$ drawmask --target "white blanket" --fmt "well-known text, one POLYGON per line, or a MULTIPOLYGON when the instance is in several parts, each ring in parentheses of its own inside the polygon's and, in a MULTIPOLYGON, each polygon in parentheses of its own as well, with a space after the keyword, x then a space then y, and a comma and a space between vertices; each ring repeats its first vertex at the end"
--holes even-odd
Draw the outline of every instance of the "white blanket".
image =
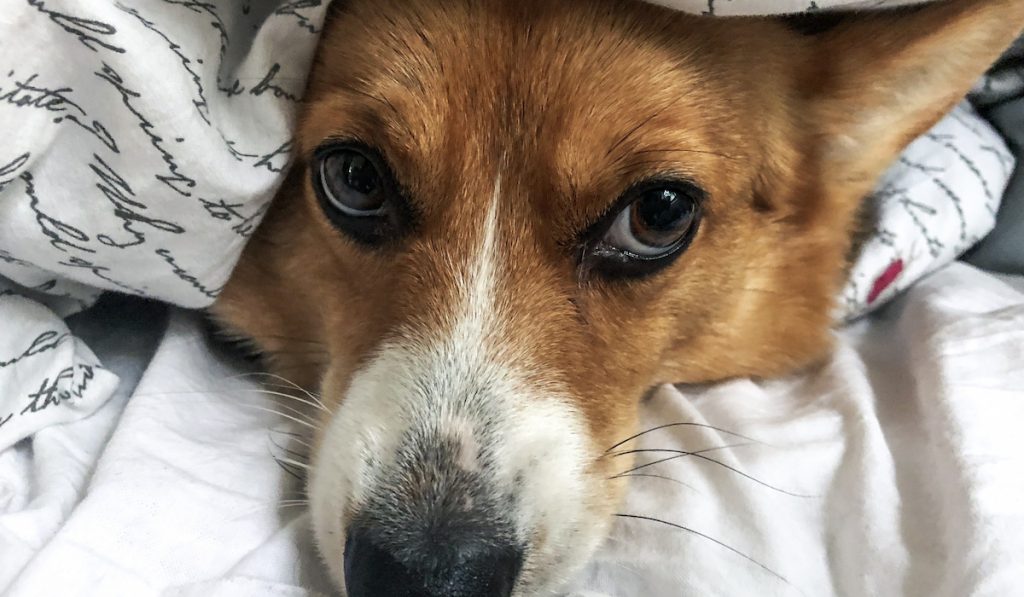
MULTIPOLYGON (((685 531, 647 520, 622 520, 591 566, 573 585, 576 596, 894 596, 903 595, 1003 597, 1021 593, 1020 555, 1024 548, 1024 380, 1024 279, 1015 279, 1018 290, 966 265, 954 264, 923 282, 878 314, 840 333, 838 350, 829 364, 808 373, 773 382, 738 381, 710 387, 662 388, 643 407, 644 425, 701 422, 727 431, 684 425, 648 433, 629 447, 657 450, 717 450, 684 457, 639 470, 622 513, 653 517, 693 529, 685 531)), ((0 457, 0 593, 13 597, 47 595, 302 596, 329 592, 311 545, 305 508, 292 502, 297 486, 273 461, 290 437, 270 429, 301 431, 301 427, 262 409, 273 407, 249 377, 204 346, 194 316, 180 311, 130 402, 115 399, 89 419, 45 430, 0 457)), ((643 453, 640 462, 658 460, 672 453, 643 453)))

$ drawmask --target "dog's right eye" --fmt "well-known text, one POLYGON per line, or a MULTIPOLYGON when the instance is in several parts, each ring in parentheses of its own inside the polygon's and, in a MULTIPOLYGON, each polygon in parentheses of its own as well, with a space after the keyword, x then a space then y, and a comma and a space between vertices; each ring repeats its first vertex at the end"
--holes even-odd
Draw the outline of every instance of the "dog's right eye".
POLYGON ((384 204, 384 195, 381 174, 371 158, 363 153, 352 149, 340 149, 331 152, 321 158, 319 164, 319 182, 325 197, 332 207, 350 216, 372 216, 381 214, 384 204))
POLYGON ((365 244, 378 244, 394 236, 401 223, 407 219, 396 183, 384 161, 376 151, 358 144, 341 144, 333 143, 321 147, 316 151, 312 165, 313 184, 322 209, 334 225, 354 239, 365 244))

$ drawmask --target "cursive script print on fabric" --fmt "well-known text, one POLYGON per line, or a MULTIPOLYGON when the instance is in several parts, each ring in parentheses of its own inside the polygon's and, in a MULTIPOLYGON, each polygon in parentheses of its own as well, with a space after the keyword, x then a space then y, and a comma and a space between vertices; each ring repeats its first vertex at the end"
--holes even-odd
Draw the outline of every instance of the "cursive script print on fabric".
MULTIPOLYGON (((201 76, 192 67, 193 60, 186 56, 182 51, 182 47, 170 39, 164 32, 157 28, 153 22, 146 19, 135 9, 127 7, 120 3, 115 3, 117 8, 136 18, 145 28, 159 36, 167 45, 171 52, 177 56, 183 69, 187 72, 191 80, 196 97, 192 101, 197 113, 208 125, 212 124, 209 118, 209 108, 201 76)), ((196 63, 202 65, 202 58, 196 59, 196 63)))
POLYGON ((5 164, 0 163, 0 192, 3 192, 7 185, 15 179, 18 172, 22 168, 29 162, 31 155, 28 151, 19 155, 9 162, 5 164))
POLYGON ((139 129, 143 131, 150 144, 158 153, 167 168, 167 173, 157 175, 156 178, 178 194, 185 197, 191 197, 190 189, 196 186, 196 180, 182 173, 178 160, 164 145, 165 139, 155 131, 156 127, 139 108, 135 105, 135 101, 141 97, 141 93, 129 88, 119 73, 107 63, 102 63, 102 70, 96 73, 98 77, 111 84, 119 93, 122 103, 136 120, 139 129))
POLYGON ((80 106, 66 96, 73 91, 70 87, 49 88, 36 83, 39 74, 32 74, 24 78, 19 78, 13 69, 7 73, 6 82, 0 82, 0 101, 12 106, 42 109, 51 112, 65 112, 70 107, 84 116, 85 112, 80 106))
POLYGON ((72 249, 91 253, 95 251, 82 245, 89 241, 90 237, 80 229, 45 212, 41 206, 41 202, 36 192, 35 180, 32 174, 24 171, 19 177, 24 185, 24 193, 28 200, 28 206, 35 215, 35 220, 42 235, 48 239, 51 246, 65 254, 72 249))
MULTIPOLYGON (((15 132, 7 147, 16 149, 0 161, 0 194, 23 193, 35 234, 19 233, 16 248, 0 237, 0 247, 40 271, 109 289, 138 293, 192 307, 210 304, 243 246, 236 239, 248 237, 257 226, 291 159, 291 125, 327 5, 321 1, 240 3, 229 0, 166 0, 144 4, 117 1, 110 5, 63 0, 21 0, 18 33, 52 45, 59 60, 31 55, 0 55, 0 127, 15 132), (26 121, 17 110, 51 115, 44 130, 38 117, 31 127, 18 128, 26 121), (73 129, 87 132, 89 139, 68 136, 73 129)), ((25 225, 25 211, 10 209, 11 202, 0 202, 0 219, 12 214, 25 225)), ((24 276, 0 262, 0 275, 24 276)))
POLYGON ((142 225, 173 234, 182 234, 187 231, 184 227, 176 223, 149 216, 141 213, 147 209, 147 205, 137 200, 134 192, 124 178, 99 156, 95 154, 89 167, 97 176, 96 186, 114 207, 113 215, 122 221, 122 228, 132 236, 132 240, 119 242, 106 234, 99 234, 96 239, 105 245, 122 249, 144 243, 146 239, 144 232, 136 229, 136 225, 142 225))
POLYGON ((106 127, 97 120, 88 121, 88 115, 83 108, 68 96, 75 91, 70 87, 49 87, 37 82, 38 72, 25 77, 19 77, 15 70, 8 70, 5 81, 0 81, 0 104, 19 108, 36 109, 55 114, 53 123, 70 122, 90 134, 116 154, 118 149, 115 141, 106 127))
POLYGON ((42 380, 35 391, 28 394, 28 404, 21 410, 19 414, 37 413, 49 407, 57 406, 66 401, 82 398, 90 383, 94 379, 97 366, 93 365, 78 364, 64 368, 52 378, 47 377, 42 380))
POLYGON ((275 78, 281 70, 280 64, 274 63, 264 78, 248 92, 252 95, 259 96, 268 91, 272 92, 275 97, 286 99, 290 101, 296 102, 300 99, 297 94, 291 93, 282 88, 274 82, 275 78))
MULTIPOLYGON (((114 44, 110 38, 117 33, 117 29, 112 25, 101 20, 72 15, 47 8, 47 3, 41 0, 27 0, 29 5, 48 17, 50 21, 76 37, 85 47, 96 52, 99 47, 118 53, 124 53, 125 49, 114 44)), ((52 1, 50 5, 61 4, 52 1)))
POLYGON ((53 330, 47 330, 35 336, 20 353, 6 358, 0 355, 0 368, 6 367, 14 365, 23 360, 54 349, 66 339, 70 335, 53 330))

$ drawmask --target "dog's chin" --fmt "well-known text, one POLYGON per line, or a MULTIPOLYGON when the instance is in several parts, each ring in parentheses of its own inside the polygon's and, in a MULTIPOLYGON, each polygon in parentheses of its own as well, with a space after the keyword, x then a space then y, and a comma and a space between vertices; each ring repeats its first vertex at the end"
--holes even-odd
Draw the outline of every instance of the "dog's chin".
MULTIPOLYGON (((544 595, 558 588, 586 563, 608 532, 621 483, 610 480, 582 418, 556 388, 530 387, 514 372, 441 347, 430 351, 390 346, 351 379, 334 415, 325 423, 314 453, 308 488, 315 535, 323 558, 339 588, 354 582, 354 532, 405 569, 434 579, 461 574, 446 568, 463 566, 467 554, 489 553, 509 564, 511 595, 544 595)), ((323 389, 324 397, 340 391, 341 384, 328 371, 323 389)), ((388 594, 386 588, 350 590, 349 594, 388 594)), ((452 594, 485 594, 469 590, 452 594)))

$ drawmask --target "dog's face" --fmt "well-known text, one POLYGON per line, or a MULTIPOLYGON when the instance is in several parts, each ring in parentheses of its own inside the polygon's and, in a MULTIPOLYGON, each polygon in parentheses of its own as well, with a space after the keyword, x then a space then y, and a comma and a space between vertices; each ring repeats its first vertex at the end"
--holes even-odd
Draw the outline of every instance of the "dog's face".
POLYGON ((214 310, 227 325, 253 339, 283 375, 316 389, 331 412, 319 412, 308 495, 324 561, 350 595, 528 595, 552 589, 582 564, 606 535, 621 491, 627 458, 609 458, 607 450, 634 432, 638 400, 653 384, 782 373, 821 357, 828 345, 832 298, 840 284, 858 202, 902 145, 941 116, 1020 29, 1021 2, 960 1, 912 12, 857 19, 819 36, 799 33, 785 23, 765 20, 703 20, 639 3, 598 0, 541 1, 352 0, 338 2, 325 29, 297 135, 295 168, 214 310))

